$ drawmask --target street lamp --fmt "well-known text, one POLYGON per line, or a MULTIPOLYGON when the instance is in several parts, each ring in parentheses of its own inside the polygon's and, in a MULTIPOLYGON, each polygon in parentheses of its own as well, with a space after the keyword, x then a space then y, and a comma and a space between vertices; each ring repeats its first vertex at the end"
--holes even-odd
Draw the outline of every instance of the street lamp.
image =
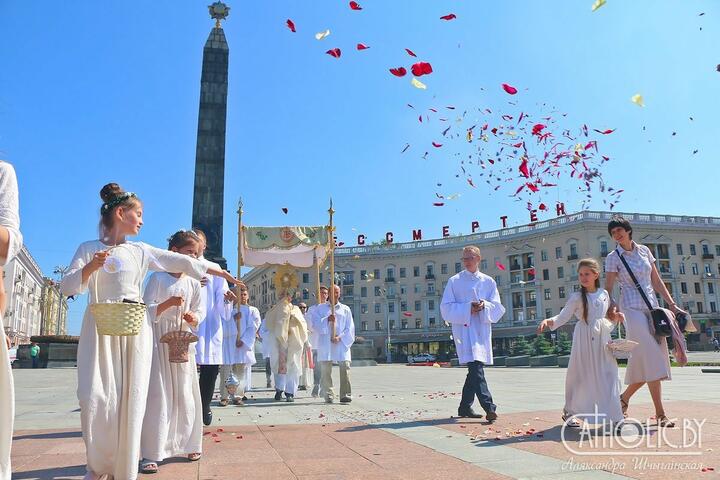
POLYGON ((382 288, 380 290, 381 295, 386 298, 386 314, 387 332, 386 355, 386 363, 392 363, 391 342, 391 334, 389 308, 389 301, 387 297, 387 293, 386 289, 382 288))

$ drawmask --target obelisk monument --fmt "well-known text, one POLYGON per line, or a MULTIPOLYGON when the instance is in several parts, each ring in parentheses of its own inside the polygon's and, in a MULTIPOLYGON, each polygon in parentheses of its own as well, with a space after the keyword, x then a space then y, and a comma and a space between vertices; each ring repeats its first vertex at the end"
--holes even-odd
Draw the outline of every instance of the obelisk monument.
POLYGON ((219 264, 226 270, 227 265, 223 255, 223 215, 225 148, 229 50, 221 23, 228 16, 230 8, 222 2, 218 1, 208 7, 211 18, 215 19, 215 24, 204 46, 202 68, 197 137, 192 221, 192 225, 203 230, 207 237, 206 258, 219 264))

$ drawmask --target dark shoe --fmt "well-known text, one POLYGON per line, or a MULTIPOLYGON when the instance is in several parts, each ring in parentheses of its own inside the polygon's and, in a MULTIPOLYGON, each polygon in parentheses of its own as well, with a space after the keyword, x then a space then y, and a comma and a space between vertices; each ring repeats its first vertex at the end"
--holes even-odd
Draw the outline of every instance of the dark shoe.
POLYGON ((340 399, 340 403, 351 403, 353 398, 345 396, 347 397, 343 397, 340 399))
POLYGON ((278 401, 282 400, 282 396, 283 392, 280 390, 276 390, 276 393, 274 398, 277 402, 278 401))
POLYGON ((498 416, 495 411, 491 411, 486 413, 486 417, 487 421, 491 423, 495 421, 498 417, 498 416))
POLYGON ((271 381, 269 380, 267 380, 266 385, 267 388, 271 388, 272 384, 271 386, 271 381))
POLYGON ((482 418, 482 415, 473 411, 472 408, 462 408, 458 409, 458 416, 461 418, 482 418))
POLYGON ((287 402, 291 403, 295 401, 294 399, 294 395, 292 394, 285 393, 286 399, 287 402))
POLYGON ((203 413, 203 422, 205 426, 210 426, 212 422, 212 412, 210 411, 203 413))
POLYGON ((246 396, 243 396, 242 399, 243 403, 244 402, 248 400, 246 396))
POLYGON ((299 386, 298 389, 298 390, 305 391, 307 390, 307 388, 304 384, 303 386, 299 386))
POLYGON ((229 404, 229 400, 227 399, 221 399, 218 406, 225 407, 229 404))
POLYGON ((313 398, 317 398, 319 395, 319 386, 314 386, 311 394, 313 398))

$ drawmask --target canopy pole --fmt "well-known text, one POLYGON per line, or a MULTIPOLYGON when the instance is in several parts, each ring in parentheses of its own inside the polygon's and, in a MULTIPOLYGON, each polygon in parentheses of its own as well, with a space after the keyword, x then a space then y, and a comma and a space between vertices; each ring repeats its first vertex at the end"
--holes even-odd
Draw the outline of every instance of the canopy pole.
MULTIPOLYGON (((237 278, 241 278, 241 267, 243 266, 242 249, 242 224, 243 204, 241 196, 238 202, 238 208, 237 212, 238 216, 238 232, 237 271, 237 278)), ((240 290, 240 284, 237 284, 236 293, 239 304, 240 290)))
MULTIPOLYGON (((333 208, 333 202, 331 197, 330 199, 330 207, 328 211, 329 215, 329 238, 328 240, 330 248, 330 274, 331 282, 329 294, 330 294, 331 314, 335 314, 335 308, 337 301, 334 291, 335 281, 335 267, 334 254, 335 246, 334 233, 333 216, 335 212, 333 208)), ((336 322, 332 321, 332 339, 336 338, 336 322)))

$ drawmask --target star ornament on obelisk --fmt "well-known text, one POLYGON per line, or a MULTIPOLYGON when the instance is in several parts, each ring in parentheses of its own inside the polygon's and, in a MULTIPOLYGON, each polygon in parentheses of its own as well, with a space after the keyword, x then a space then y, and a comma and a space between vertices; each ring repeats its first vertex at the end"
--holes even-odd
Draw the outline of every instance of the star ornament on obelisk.
POLYGON ((221 28, 221 20, 224 20, 228 17, 230 9, 225 3, 218 1, 208 6, 209 10, 210 17, 216 20, 215 28, 221 28))

